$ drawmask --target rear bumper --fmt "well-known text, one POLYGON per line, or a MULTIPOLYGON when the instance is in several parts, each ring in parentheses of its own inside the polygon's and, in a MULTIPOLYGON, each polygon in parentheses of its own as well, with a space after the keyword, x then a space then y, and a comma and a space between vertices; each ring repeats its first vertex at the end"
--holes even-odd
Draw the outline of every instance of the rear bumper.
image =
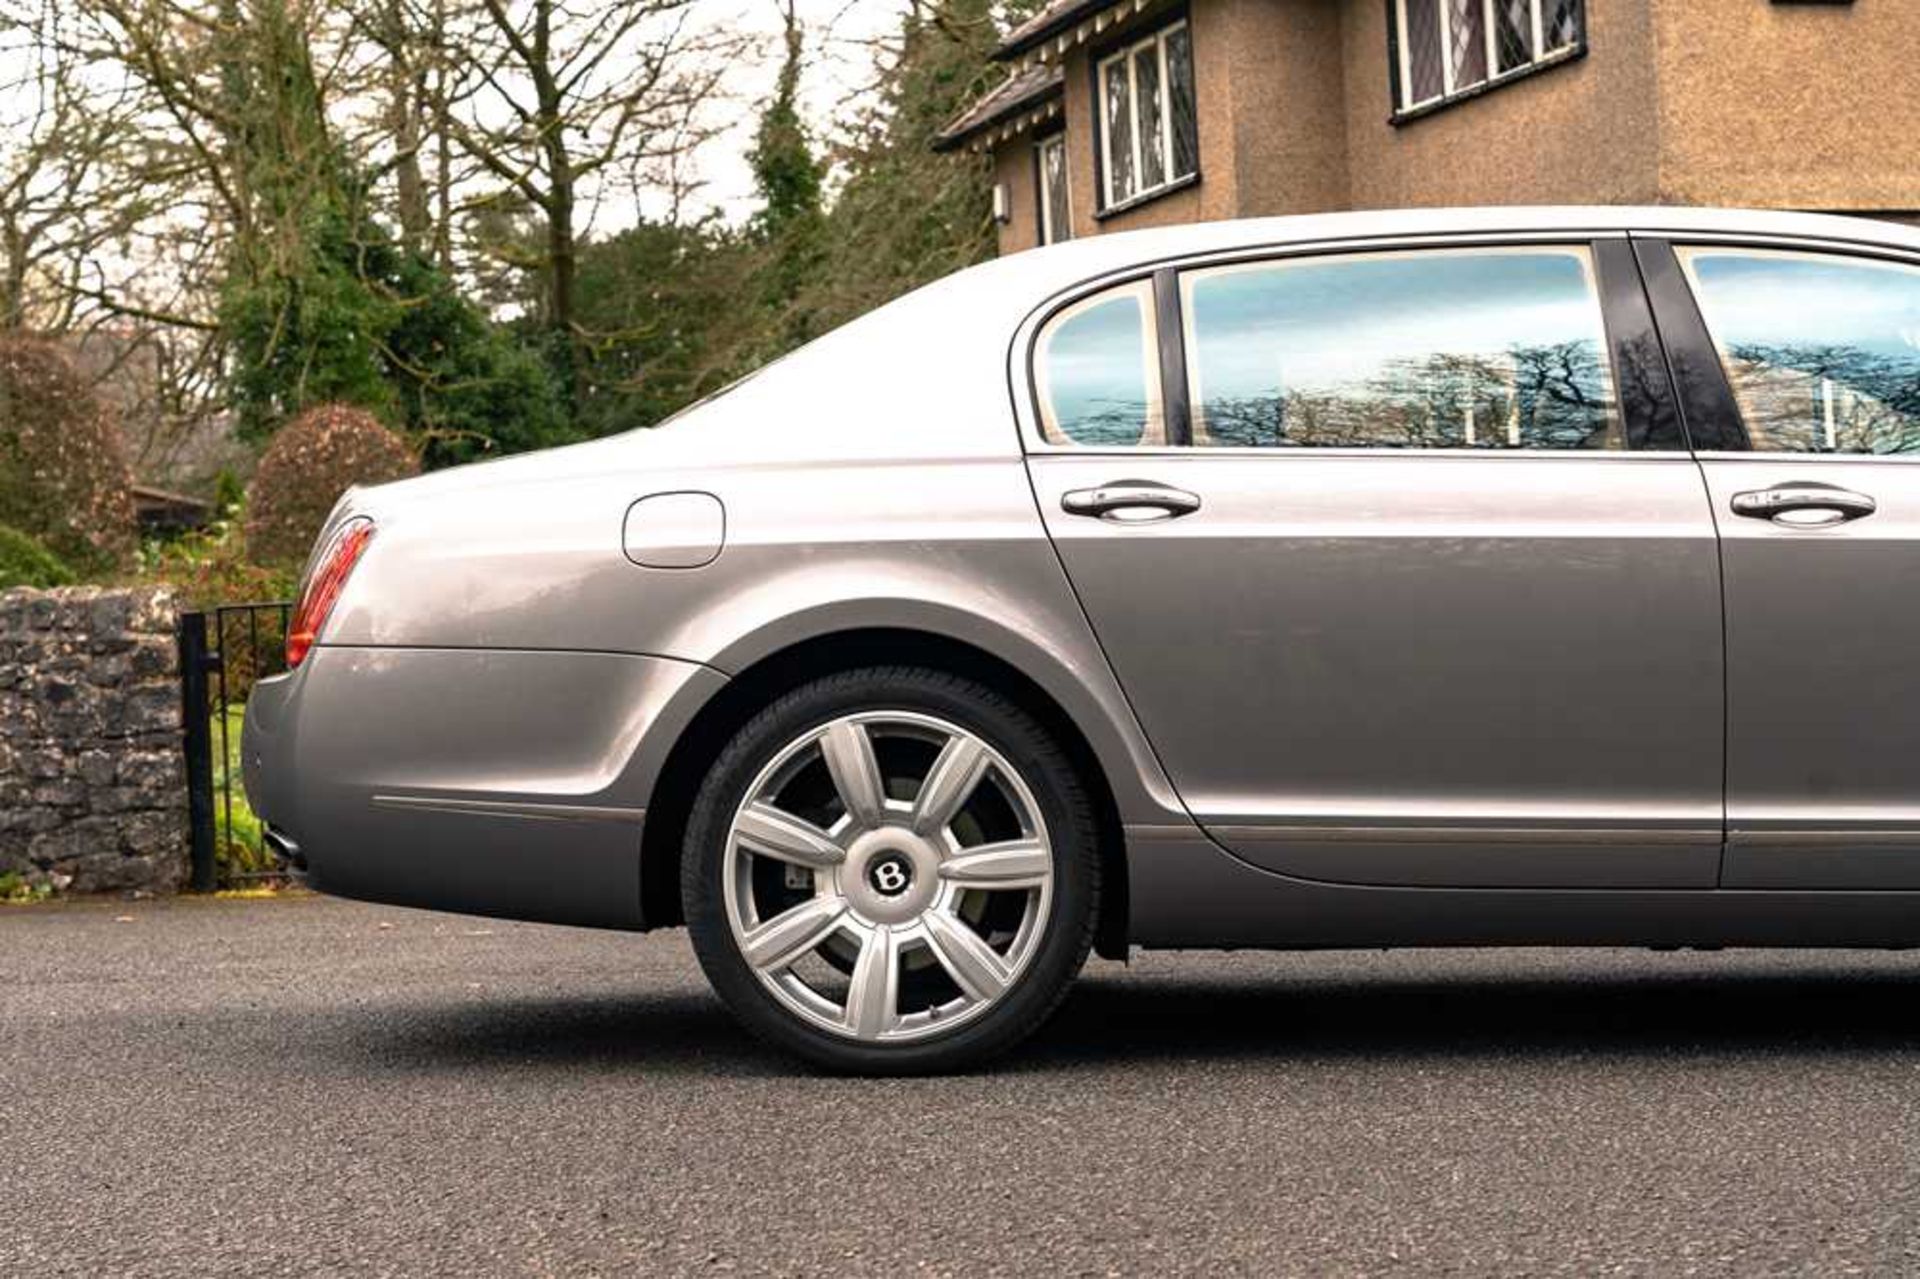
POLYGON ((260 682, 249 702, 242 750, 246 793, 283 855, 318 890, 347 897, 502 917, 628 929, 645 927, 640 906, 640 853, 645 809, 668 748, 725 678, 702 665, 650 657, 559 652, 323 647, 292 674, 260 682))

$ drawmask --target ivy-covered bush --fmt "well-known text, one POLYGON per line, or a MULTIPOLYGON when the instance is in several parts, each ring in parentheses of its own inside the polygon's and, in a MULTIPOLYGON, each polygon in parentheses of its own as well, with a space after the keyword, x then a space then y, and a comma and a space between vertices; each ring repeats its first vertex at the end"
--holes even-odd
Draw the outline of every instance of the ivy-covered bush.
POLYGON ((131 473, 111 410, 87 383, 65 352, 53 342, 29 336, 0 336, 0 522, 34 539, 75 570, 84 573, 107 572, 129 563, 136 540, 131 473))
POLYGON ((53 553, 29 536, 7 525, 0 525, 0 590, 21 586, 47 588, 72 584, 75 579, 71 570, 53 553))
POLYGON ((333 404, 308 410, 281 429, 263 455, 250 489, 245 529, 248 557, 262 566, 296 567, 304 561, 326 517, 343 492, 352 486, 387 482, 418 474, 419 462, 405 442, 367 411, 333 404))

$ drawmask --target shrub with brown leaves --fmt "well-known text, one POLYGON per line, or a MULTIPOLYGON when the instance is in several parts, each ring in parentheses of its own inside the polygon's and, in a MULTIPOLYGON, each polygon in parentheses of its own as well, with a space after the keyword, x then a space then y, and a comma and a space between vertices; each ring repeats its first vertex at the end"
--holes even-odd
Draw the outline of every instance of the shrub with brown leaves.
POLYGON ((69 356, 56 343, 30 335, 0 336, 0 522, 28 534, 78 570, 97 573, 123 567, 130 561, 136 540, 131 472, 111 409, 79 373, 69 356))
POLYGON ((388 482, 418 474, 419 462, 405 442, 366 411, 347 406, 331 405, 310 409, 279 430, 261 460, 250 489, 245 539, 250 560, 266 566, 297 567, 306 557, 328 513, 348 487, 388 482))

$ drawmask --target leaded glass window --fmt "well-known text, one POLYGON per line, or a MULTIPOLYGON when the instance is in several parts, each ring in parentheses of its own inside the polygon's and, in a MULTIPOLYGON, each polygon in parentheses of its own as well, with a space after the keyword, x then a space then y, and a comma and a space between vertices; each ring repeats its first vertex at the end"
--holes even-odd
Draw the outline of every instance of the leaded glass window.
POLYGON ((1499 80, 1558 60, 1579 47, 1584 37, 1583 0, 1394 0, 1396 109, 1403 112, 1433 105, 1499 80))
POLYGON ((1189 26, 1183 20, 1115 52, 1100 62, 1097 74, 1101 100, 1101 200, 1103 209, 1123 205, 1193 177, 1198 171, 1197 113, 1189 26))

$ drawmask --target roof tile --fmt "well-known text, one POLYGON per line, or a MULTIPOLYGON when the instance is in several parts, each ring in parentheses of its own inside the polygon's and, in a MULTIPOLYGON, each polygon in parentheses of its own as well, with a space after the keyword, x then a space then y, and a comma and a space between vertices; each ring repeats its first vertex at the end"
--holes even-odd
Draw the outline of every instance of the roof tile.
POLYGON ((999 59, 1009 59, 1033 47, 1075 23, 1121 3, 1126 0, 1053 0, 1031 18, 1015 27, 1002 42, 995 55, 999 59))
POLYGON ((971 105, 942 130, 935 143, 936 150, 954 150, 975 135, 1062 91, 1064 83, 1064 72, 1059 66, 1037 65, 1021 70, 1016 70, 1003 82, 971 105))

